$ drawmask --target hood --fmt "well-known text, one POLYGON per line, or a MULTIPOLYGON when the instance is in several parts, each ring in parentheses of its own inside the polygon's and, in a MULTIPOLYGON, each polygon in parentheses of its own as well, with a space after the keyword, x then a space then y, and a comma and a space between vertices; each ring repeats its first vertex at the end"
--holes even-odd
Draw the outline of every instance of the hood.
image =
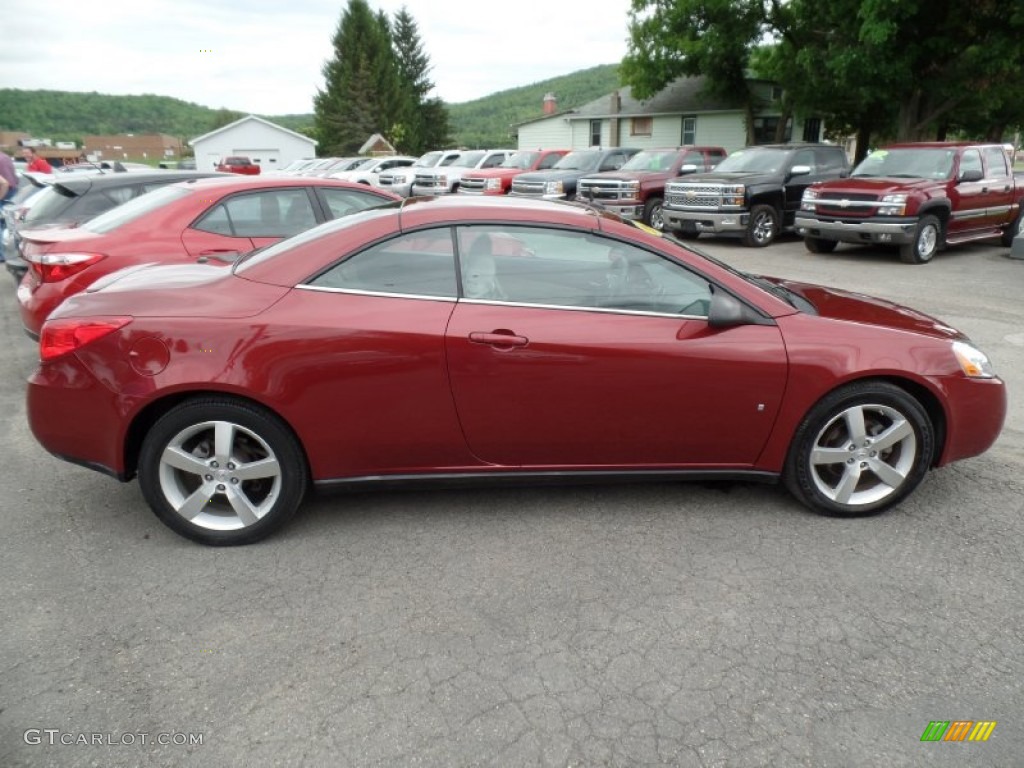
POLYGON ((911 332, 942 339, 957 340, 967 340, 966 336, 958 330, 947 325, 939 320, 916 310, 876 297, 843 290, 771 277, 763 278, 794 292, 811 302, 821 317, 911 332))
POLYGON ((577 180, 582 177, 595 173, 591 170, 560 169, 556 170, 537 171, 520 174, 516 178, 521 181, 530 181, 537 182, 577 180))
POLYGON ((683 182, 690 182, 752 185, 762 183, 778 183, 779 173, 755 172, 710 172, 688 174, 673 180, 683 182))
POLYGON ((490 178, 507 178, 520 175, 524 173, 521 169, 511 168, 490 168, 486 169, 473 170, 464 174, 463 179, 490 178))
POLYGON ((886 177, 848 177, 848 178, 832 180, 815 186, 819 189, 825 188, 830 192, 846 192, 860 194, 872 193, 881 196, 888 194, 940 187, 946 186, 947 180, 940 180, 886 177))
MULTIPOLYGON (((583 177, 587 179, 621 181, 658 181, 672 179, 676 179, 677 174, 667 171, 623 171, 609 171, 589 174, 583 177)), ((689 175, 685 177, 679 176, 677 180, 685 180, 693 175, 689 175)))
POLYGON ((50 317, 105 314, 120 315, 128 314, 140 317, 201 317, 242 318, 259 314, 291 289, 285 287, 253 282, 232 274, 228 265, 190 264, 175 265, 159 264, 143 264, 122 269, 97 280, 84 291, 65 300, 50 317))

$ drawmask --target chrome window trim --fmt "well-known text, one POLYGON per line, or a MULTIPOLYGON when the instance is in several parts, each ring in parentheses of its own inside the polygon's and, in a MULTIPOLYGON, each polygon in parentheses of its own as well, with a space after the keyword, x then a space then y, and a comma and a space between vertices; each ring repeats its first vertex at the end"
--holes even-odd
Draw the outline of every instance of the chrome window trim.
POLYGON ((374 291, 359 289, 346 289, 323 286, 316 286, 308 284, 299 284, 294 287, 297 289, 321 292, 397 298, 403 298, 447 302, 456 302, 458 299, 454 296, 442 296, 418 294, 374 291))

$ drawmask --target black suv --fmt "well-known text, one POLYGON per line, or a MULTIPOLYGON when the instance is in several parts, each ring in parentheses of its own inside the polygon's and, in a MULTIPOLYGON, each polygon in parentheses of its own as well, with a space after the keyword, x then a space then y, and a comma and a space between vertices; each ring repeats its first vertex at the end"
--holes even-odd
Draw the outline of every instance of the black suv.
POLYGON ((8 270, 19 282, 29 267, 22 257, 20 230, 75 227, 104 212, 138 196, 164 185, 195 178, 228 175, 209 172, 182 171, 124 172, 122 173, 87 173, 69 174, 64 178, 57 177, 21 218, 8 219, 9 230, 3 238, 4 256, 8 270))
POLYGON ((746 246, 762 247, 771 244, 783 229, 792 229, 804 190, 814 182, 844 177, 849 174, 849 162, 843 147, 827 144, 795 143, 752 146, 732 153, 711 172, 686 176, 685 180, 669 182, 666 186, 663 214, 665 228, 683 239, 694 239, 704 232, 740 236, 746 246))

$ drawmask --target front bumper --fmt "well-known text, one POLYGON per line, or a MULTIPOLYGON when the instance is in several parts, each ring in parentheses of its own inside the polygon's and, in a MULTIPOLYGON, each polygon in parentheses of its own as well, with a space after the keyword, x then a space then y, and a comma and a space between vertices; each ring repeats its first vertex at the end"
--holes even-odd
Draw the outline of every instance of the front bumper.
POLYGON ((580 198, 585 201, 617 215, 624 219, 636 221, 643 221, 644 213, 644 205, 633 202, 623 203, 586 198, 580 198))
POLYGON ((681 230, 700 233, 736 233, 746 231, 750 214, 746 211, 725 212, 676 210, 663 207, 662 212, 666 230, 681 230))
POLYGON ((903 218, 880 221, 876 219, 851 221, 826 220, 798 214, 795 220, 796 232, 802 236, 851 243, 888 244, 900 245, 913 243, 918 220, 903 218))
POLYGON ((411 196, 438 196, 450 194, 450 190, 445 187, 425 186, 413 184, 411 188, 411 196))

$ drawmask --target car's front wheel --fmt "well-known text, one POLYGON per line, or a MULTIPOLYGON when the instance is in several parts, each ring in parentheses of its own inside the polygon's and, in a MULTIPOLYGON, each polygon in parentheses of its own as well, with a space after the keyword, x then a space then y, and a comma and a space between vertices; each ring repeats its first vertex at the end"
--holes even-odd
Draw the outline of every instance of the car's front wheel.
POLYGON ((139 481, 144 496, 155 514, 174 531, 201 543, 220 546, 246 544, 261 540, 285 523, 295 512, 308 489, 308 467, 299 443, 290 430, 273 414, 247 402, 221 397, 197 398, 175 406, 156 422, 144 439, 139 458, 139 481))
POLYGON ((943 231, 941 222, 933 215, 923 215, 918 223, 912 242, 900 246, 900 258, 904 263, 913 264, 922 264, 930 262, 943 244, 943 231))
POLYGON ((817 254, 825 254, 833 252, 839 243, 835 240, 811 237, 805 237, 805 246, 808 251, 817 254))
POLYGON ((886 382, 869 381, 851 384, 828 395, 812 408, 799 426, 789 453, 784 478, 788 488, 803 504, 820 513, 843 516, 855 516, 877 513, 901 501, 922 481, 931 463, 935 447, 934 427, 922 405, 904 390, 886 382))
POLYGON ((743 244, 749 247, 764 247, 773 243, 781 228, 781 222, 779 212, 772 204, 758 204, 751 207, 748 223, 742 237, 743 244))

